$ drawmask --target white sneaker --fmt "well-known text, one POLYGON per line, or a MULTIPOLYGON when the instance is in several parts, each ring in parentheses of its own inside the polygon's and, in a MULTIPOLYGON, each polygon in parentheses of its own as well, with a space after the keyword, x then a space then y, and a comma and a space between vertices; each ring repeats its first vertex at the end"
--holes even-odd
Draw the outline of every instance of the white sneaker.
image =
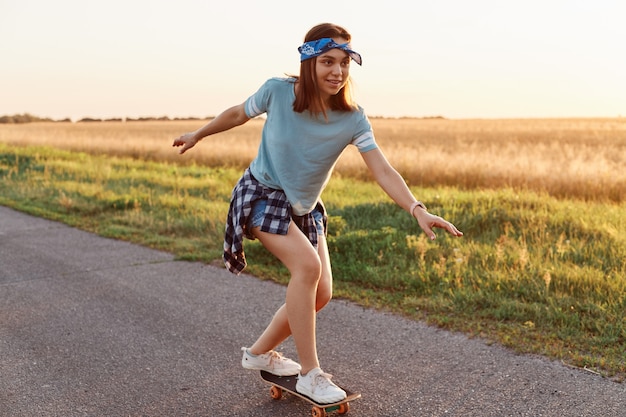
POLYGON ((293 360, 286 358, 281 354, 272 350, 267 353, 255 356, 249 353, 248 349, 246 347, 242 347, 243 355, 242 362, 242 366, 247 369, 256 370, 263 370, 278 376, 287 376, 296 375, 301 371, 301 366, 293 360))
POLYGON ((300 393, 305 395, 315 401, 321 404, 326 404, 340 401, 346 398, 346 393, 331 381, 332 375, 325 373, 319 368, 315 368, 305 375, 298 375, 298 380, 296 386, 296 390, 300 393))

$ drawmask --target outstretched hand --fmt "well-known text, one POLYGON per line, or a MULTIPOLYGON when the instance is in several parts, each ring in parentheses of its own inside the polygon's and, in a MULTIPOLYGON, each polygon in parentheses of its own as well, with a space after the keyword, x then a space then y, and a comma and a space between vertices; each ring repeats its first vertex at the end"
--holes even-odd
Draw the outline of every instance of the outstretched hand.
POLYGON ((181 154, 185 153, 188 150, 194 146, 198 143, 198 139, 196 137, 195 132, 189 132, 191 133, 186 133, 179 137, 180 138, 175 139, 172 146, 177 147, 183 146, 179 152, 181 154))
POLYGON ((437 228, 445 229, 448 233, 454 236, 459 237, 463 236, 463 233, 456 228, 453 224, 447 221, 439 216, 431 214, 425 210, 419 208, 415 210, 415 216, 417 220, 419 225, 431 240, 435 240, 436 236, 432 229, 437 228))

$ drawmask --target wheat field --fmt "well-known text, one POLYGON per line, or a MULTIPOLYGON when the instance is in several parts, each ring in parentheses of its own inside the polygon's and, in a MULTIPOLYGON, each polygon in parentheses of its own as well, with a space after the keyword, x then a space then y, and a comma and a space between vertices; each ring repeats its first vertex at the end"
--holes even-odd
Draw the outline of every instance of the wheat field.
MULTIPOLYGON (((463 189, 501 188, 508 187, 545 193, 558 197, 621 203, 626 201, 626 118, 588 119, 487 119, 473 120, 372 118, 372 122, 377 140, 386 156, 412 186, 451 186, 463 189)), ((171 144, 175 137, 204 125, 205 121, 158 121, 70 123, 66 122, 15 124, 0 124, 0 142, 23 146, 46 146, 84 152, 188 164, 246 167, 256 153, 263 124, 263 119, 255 119, 242 126, 206 139, 182 157, 171 144)), ((349 146, 337 165, 336 174, 369 180, 369 175, 356 150, 349 146)))

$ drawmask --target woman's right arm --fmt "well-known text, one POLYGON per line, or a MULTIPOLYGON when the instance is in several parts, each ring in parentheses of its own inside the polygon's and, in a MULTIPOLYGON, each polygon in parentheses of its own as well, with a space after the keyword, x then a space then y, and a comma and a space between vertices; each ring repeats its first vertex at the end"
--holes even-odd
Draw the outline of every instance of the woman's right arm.
POLYGON ((182 147, 179 154, 182 154, 197 144, 203 138, 217 133, 225 131, 245 123, 250 119, 245 112, 245 103, 241 103, 226 110, 213 119, 208 123, 199 129, 193 132, 186 133, 174 140, 173 145, 175 147, 183 146, 182 147))

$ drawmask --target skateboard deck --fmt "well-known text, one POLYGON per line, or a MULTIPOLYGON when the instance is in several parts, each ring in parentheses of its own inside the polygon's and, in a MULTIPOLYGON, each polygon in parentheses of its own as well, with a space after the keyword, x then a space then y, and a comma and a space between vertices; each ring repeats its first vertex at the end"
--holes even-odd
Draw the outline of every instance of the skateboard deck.
POLYGON ((312 405, 312 417, 326 417, 328 412, 336 411, 340 414, 345 414, 349 411, 350 401, 361 398, 361 394, 350 391, 344 387, 340 387, 346 392, 347 396, 346 398, 338 402, 327 404, 321 404, 314 401, 310 398, 296 391, 297 375, 287 376, 277 376, 265 371, 260 371, 261 378, 267 383, 271 385, 270 394, 272 398, 277 400, 282 398, 283 390, 306 401, 312 405))

